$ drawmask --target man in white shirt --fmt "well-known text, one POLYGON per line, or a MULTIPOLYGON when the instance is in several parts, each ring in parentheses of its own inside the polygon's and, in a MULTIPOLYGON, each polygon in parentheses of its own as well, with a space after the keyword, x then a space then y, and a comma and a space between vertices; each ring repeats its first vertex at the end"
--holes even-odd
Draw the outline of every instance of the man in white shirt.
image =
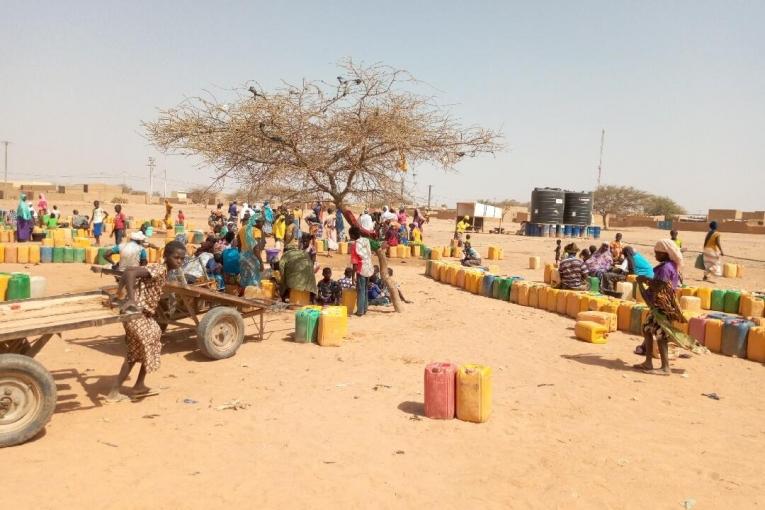
POLYGON ((370 231, 370 232, 374 230, 374 222, 368 210, 365 209, 363 213, 359 218, 359 224, 363 230, 370 231))
POLYGON ((394 221, 397 219, 397 215, 395 213, 391 212, 387 206, 385 206, 381 215, 381 222, 384 223, 387 221, 394 221))
POLYGON ((91 225, 93 234, 96 240, 96 245, 100 247, 100 238, 104 230, 104 222, 109 213, 100 207, 100 201, 94 201, 94 207, 93 212, 91 216, 91 225))

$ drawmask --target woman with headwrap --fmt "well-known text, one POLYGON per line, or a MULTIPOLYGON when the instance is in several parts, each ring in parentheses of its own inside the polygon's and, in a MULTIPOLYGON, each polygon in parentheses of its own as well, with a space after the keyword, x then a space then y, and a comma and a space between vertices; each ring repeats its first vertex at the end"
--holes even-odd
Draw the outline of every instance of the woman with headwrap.
POLYGON ((25 194, 21 192, 19 199, 19 203, 16 211, 17 241, 21 242, 25 242, 29 240, 34 226, 32 211, 27 201, 27 198, 25 194))
POLYGON ((682 253, 672 240, 661 240, 655 244, 655 256, 659 264, 654 269, 654 278, 639 276, 637 281, 638 289, 648 306, 650 312, 643 326, 644 343, 636 348, 636 354, 645 354, 646 358, 644 362, 633 366, 638 370, 661 375, 670 375, 668 345, 670 341, 685 349, 698 353, 704 350, 696 341, 673 326, 673 322, 687 323, 676 300, 675 289, 680 285, 680 274, 683 264, 682 253), (657 343, 661 360, 661 369, 654 370, 652 361, 654 341, 657 343))
POLYGON ((43 215, 45 210, 46 212, 48 208, 48 203, 44 193, 40 193, 39 195, 39 199, 37 205, 37 209, 40 216, 41 218, 43 215))
POLYGON ((275 218, 274 212, 270 206, 270 202, 265 200, 262 208, 264 220, 263 231, 266 236, 271 235, 273 231, 273 225, 275 218))
POLYGON ((259 286, 261 279, 262 262, 261 257, 263 245, 263 235, 261 230, 262 222, 260 217, 256 212, 250 216, 244 229, 244 236, 240 251, 240 263, 239 284, 242 288, 255 285, 259 286))
POLYGON ((703 280, 707 282, 709 275, 721 276, 722 272, 721 256, 724 256, 720 241, 720 233, 717 231, 718 225, 716 221, 710 223, 710 229, 706 236, 704 243, 703 253, 704 275, 703 280))
POLYGON ((609 270, 610 270, 613 264, 613 260, 607 243, 603 243, 600 248, 591 249, 591 257, 585 261, 590 275, 595 277, 600 278, 609 270))

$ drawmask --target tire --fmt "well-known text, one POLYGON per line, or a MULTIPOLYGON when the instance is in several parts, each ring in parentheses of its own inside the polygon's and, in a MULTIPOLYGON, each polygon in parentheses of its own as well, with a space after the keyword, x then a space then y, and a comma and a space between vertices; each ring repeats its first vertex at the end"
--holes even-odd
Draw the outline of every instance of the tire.
POLYGON ((16 354, 1 354, 0 359, 0 447, 17 445, 25 442, 34 437, 49 421, 56 405, 57 395, 55 382, 49 371, 33 358, 16 354))
POLYGON ((201 352, 207 357, 215 360, 228 358, 234 355, 243 341, 245 328, 243 319, 238 311, 234 308, 221 306, 210 309, 203 317, 197 326, 198 346, 201 352))

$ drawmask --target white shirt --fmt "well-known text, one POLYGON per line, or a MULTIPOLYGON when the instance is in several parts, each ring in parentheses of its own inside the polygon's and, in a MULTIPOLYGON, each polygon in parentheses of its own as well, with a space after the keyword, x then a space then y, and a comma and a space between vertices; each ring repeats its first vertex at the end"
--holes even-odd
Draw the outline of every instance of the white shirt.
POLYGON ((93 210, 93 223, 103 223, 105 215, 105 211, 100 207, 93 210))
POLYGON ((381 221, 384 222, 390 220, 392 221, 397 220, 397 215, 391 212, 391 211, 387 211, 382 213, 381 217, 381 221))
POLYGON ((120 260, 118 266, 121 271, 130 267, 135 267, 140 266, 140 257, 144 249, 142 245, 136 242, 131 240, 119 247, 120 260))
POLYGON ((359 218, 359 224, 364 230, 371 231, 374 229, 374 223, 370 214, 362 214, 359 218))
POLYGON ((55 218, 59 219, 60 217, 60 211, 55 209, 51 211, 51 213, 55 218))

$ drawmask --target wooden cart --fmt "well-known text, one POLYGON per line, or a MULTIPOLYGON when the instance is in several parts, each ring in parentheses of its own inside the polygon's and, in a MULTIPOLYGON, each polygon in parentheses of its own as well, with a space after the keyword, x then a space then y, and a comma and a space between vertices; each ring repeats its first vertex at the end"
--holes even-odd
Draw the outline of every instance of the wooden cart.
MULTIPOLYGON (((0 303, 0 447, 20 444, 34 437, 48 422, 56 406, 56 385, 50 372, 34 358, 53 336, 67 331, 121 322, 139 316, 141 312, 121 314, 113 304, 113 296, 116 286, 97 291, 37 299, 0 303)), ((195 327, 200 351, 210 359, 223 359, 234 355, 244 340, 244 318, 253 318, 257 329, 257 337, 262 340, 264 333, 264 312, 271 302, 259 300, 249 300, 211 290, 202 286, 194 286, 171 282, 166 284, 156 318, 163 330, 170 326, 181 328, 195 327)))

